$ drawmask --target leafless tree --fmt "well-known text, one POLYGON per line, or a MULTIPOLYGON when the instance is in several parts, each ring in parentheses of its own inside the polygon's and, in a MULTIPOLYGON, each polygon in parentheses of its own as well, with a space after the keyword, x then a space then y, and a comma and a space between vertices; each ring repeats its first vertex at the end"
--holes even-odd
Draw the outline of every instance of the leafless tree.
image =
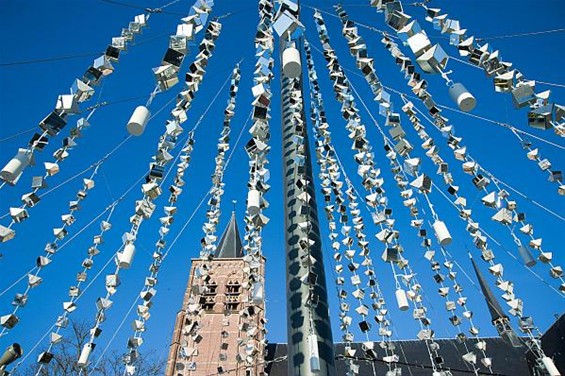
MULTIPOLYGON (((36 364, 31 365, 23 369, 18 370, 12 374, 15 376, 78 376, 81 370, 76 363, 81 350, 84 344, 88 342, 90 335, 90 329, 87 322, 70 322, 69 333, 61 342, 54 346, 52 352, 54 355, 53 359, 47 365, 43 365, 38 373, 40 366, 36 364)), ((123 360, 123 354, 117 351, 113 351, 102 358, 93 362, 90 367, 82 370, 82 376, 116 376, 123 375, 125 367, 123 360)), ((141 353, 135 363, 137 375, 150 376, 156 376, 163 375, 166 363, 166 359, 159 359, 159 355, 153 350, 149 350, 145 353, 141 353)))

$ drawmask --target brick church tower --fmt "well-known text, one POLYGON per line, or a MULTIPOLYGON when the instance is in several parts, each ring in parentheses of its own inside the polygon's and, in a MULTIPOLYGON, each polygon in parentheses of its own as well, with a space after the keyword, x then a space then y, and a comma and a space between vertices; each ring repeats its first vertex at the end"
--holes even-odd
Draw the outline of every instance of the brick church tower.
MULTIPOLYGON (((194 274, 203 261, 198 258, 193 259, 182 308, 177 315, 165 376, 204 376, 224 374, 238 376, 258 376, 263 374, 263 361, 259 358, 251 372, 247 372, 243 359, 258 349, 250 349, 240 340, 250 335, 261 336, 261 330, 254 330, 265 325, 263 305, 251 307, 260 311, 253 316, 251 326, 245 314, 249 308, 248 301, 248 291, 244 283, 244 272, 245 264, 242 244, 234 212, 220 240, 214 259, 210 262, 211 266, 209 277, 204 283, 205 288, 198 286, 199 280, 194 274), (197 316, 189 313, 191 308, 201 310, 197 316), (195 296, 192 301, 201 302, 195 305, 191 301, 191 295, 195 296)), ((264 278, 264 258, 259 271, 264 278)), ((265 338, 257 338, 260 342, 265 338)))

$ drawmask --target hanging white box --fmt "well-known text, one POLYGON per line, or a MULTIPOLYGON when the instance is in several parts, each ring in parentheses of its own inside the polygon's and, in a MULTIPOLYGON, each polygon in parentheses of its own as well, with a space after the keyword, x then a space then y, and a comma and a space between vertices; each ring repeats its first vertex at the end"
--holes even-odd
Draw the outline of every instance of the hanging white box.
POLYGON ((446 67, 449 58, 443 49, 438 43, 424 52, 416 61, 420 66, 426 73, 441 73, 446 67))
POLYGON ((318 342, 317 335, 315 334, 310 334, 308 337, 308 341, 310 349, 310 368, 311 372, 316 372, 314 373, 320 372, 320 362, 318 346, 318 342))
POLYGON ((414 54, 418 57, 420 56, 432 46, 430 40, 424 32, 418 32, 408 38, 406 42, 414 54))
POLYGON ((78 361, 76 366, 83 368, 87 367, 89 362, 89 358, 92 351, 96 345, 93 343, 86 343, 83 347, 78 361))
POLYGON ((135 136, 139 136, 144 133, 145 128, 150 116, 150 111, 144 106, 138 106, 134 111, 130 119, 127 124, 127 129, 128 133, 135 136))
POLYGON ((528 248, 524 245, 520 245, 518 248, 519 255, 521 256, 522 260, 526 266, 531 267, 535 265, 536 264, 536 260, 535 259, 528 248))
POLYGON ((186 38, 190 40, 192 40, 194 36, 194 25, 192 24, 181 24, 177 26, 177 29, 176 36, 181 36, 186 38))
POLYGON ((148 18, 149 17, 144 14, 142 14, 135 16, 134 21, 134 22, 139 24, 140 27, 142 27, 146 25, 146 21, 148 18))
POLYGON ((258 214, 260 210, 260 205, 261 199, 260 192, 257 190, 253 189, 248 192, 247 205, 248 211, 250 215, 254 215, 258 214))
POLYGON ((252 294, 252 300, 253 304, 259 305, 263 304, 264 300, 264 291, 262 283, 258 282, 253 283, 252 294))
POLYGON ((433 224, 433 228, 435 232, 437 238, 441 245, 444 246, 451 244, 452 240, 452 238, 444 222, 442 221, 436 220, 433 224))
POLYGON ((14 158, 8 162, 6 166, 1 170, 0 174, 0 178, 5 181, 12 185, 16 184, 20 177, 23 171, 28 165, 33 164, 33 154, 28 152, 30 150, 21 148, 18 151, 18 152, 14 158))
POLYGON ((543 357, 542 358, 542 362, 549 376, 561 376, 560 372, 555 365, 552 359, 546 356, 545 356, 543 357))
POLYGON ((463 84, 459 83, 455 83, 449 87, 449 94, 452 100, 457 103, 459 109, 465 112, 470 112, 475 108, 476 104, 476 100, 474 96, 467 90, 463 84))
POLYGON ((409 306, 408 301, 406 294, 406 292, 402 289, 397 289, 395 293, 397 301, 398 306, 401 311, 405 311, 408 310, 409 306))
POLYGON ((56 110, 61 111, 68 114, 76 114, 80 112, 76 97, 72 94, 67 94, 63 95, 59 95, 56 104, 56 110))
POLYGON ((7 329, 11 329, 15 327, 18 323, 19 322, 19 318, 14 314, 6 314, 8 315, 1 316, 0 319, 0 326, 1 326, 7 329))
POLYGON ((283 52, 282 56, 283 74, 289 78, 296 78, 300 76, 301 72, 301 65, 300 52, 296 48, 292 47, 287 47, 283 52))
POLYGON ((131 243, 127 243, 123 248, 123 252, 119 253, 118 252, 119 267, 122 268, 127 269, 130 267, 134 257, 135 253, 135 245, 131 243))
POLYGON ((0 225, 0 243, 6 242, 14 238, 15 234, 15 231, 7 227, 0 225))
POLYGON ((296 18, 293 14, 287 11, 285 11, 277 16, 276 19, 272 26, 274 31, 281 37, 287 33, 292 33, 299 27, 303 27, 301 23, 296 18))

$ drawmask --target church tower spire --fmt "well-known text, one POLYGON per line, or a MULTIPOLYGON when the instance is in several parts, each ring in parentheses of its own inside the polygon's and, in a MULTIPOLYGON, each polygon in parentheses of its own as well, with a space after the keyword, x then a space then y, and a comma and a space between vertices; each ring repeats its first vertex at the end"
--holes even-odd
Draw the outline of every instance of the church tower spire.
POLYGON ((215 258, 239 258, 243 257, 243 249, 239 231, 237 225, 235 211, 233 211, 229 222, 220 240, 215 256, 215 258))
POLYGON ((509 317, 504 312, 498 301, 491 290, 479 269, 473 258, 470 256, 472 264, 483 294, 485 298, 491 317, 491 321, 502 339, 506 342, 514 347, 521 347, 522 343, 510 325, 509 317))
MULTIPOLYGON (((243 247, 234 211, 221 237, 213 259, 204 261, 200 258, 193 258, 188 282, 181 309, 177 314, 167 365, 165 376, 173 376, 189 374, 193 376, 203 376, 225 374, 240 376, 247 375, 243 362, 246 355, 254 349, 240 347, 239 339, 249 335, 248 332, 265 324, 263 303, 257 305, 258 311, 254 316, 254 326, 242 323, 241 318, 252 306, 248 303, 243 271, 245 266, 243 247), (204 263, 210 266, 207 279, 195 278, 204 263)), ((264 371, 263 361, 256 363, 252 368, 253 375, 261 375, 264 371)), ((259 273, 264 280, 264 258, 262 258, 259 273)), ((257 340, 266 341, 264 336, 260 334, 257 340)))

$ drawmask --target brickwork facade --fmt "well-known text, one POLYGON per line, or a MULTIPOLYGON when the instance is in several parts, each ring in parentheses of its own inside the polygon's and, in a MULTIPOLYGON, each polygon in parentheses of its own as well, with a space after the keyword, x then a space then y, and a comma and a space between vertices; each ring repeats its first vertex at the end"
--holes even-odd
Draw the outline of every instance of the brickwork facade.
MULTIPOLYGON (((251 372, 247 372, 242 360, 246 353, 245 346, 239 346, 239 339, 246 337, 249 326, 244 323, 244 318, 241 314, 250 306, 247 304, 249 292, 243 283, 245 262, 243 258, 217 258, 210 262, 211 268, 204 292, 197 295, 202 309, 199 320, 187 313, 189 308, 191 291, 202 290, 194 287, 198 280, 195 276, 195 272, 202 263, 201 259, 193 259, 182 308, 177 315, 165 376, 209 376, 213 375, 258 376, 263 375, 262 361, 257 362, 251 372), (194 331, 196 320, 199 329, 194 331)), ((263 305, 260 305, 253 319, 253 326, 260 328, 264 326, 264 316, 263 305)), ((264 277, 264 259, 260 272, 264 277)), ((257 330, 256 336, 261 336, 261 331, 257 330)), ((264 338, 257 338, 258 342, 264 338)))

